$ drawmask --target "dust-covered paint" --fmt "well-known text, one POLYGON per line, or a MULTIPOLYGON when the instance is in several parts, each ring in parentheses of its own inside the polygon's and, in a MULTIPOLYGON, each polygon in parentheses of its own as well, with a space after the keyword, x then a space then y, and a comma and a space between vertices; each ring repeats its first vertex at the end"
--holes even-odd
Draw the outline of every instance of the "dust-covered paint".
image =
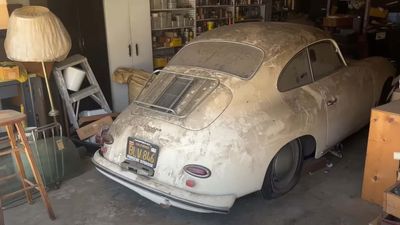
POLYGON ((110 133, 114 138, 113 144, 105 146, 104 156, 96 153, 93 161, 103 174, 161 205, 170 205, 198 212, 227 212, 237 198, 261 189, 268 166, 273 158, 284 145, 297 138, 308 135, 314 138, 316 142, 315 157, 320 157, 332 146, 363 126, 368 122, 370 110, 376 103, 380 96, 383 85, 387 78, 394 75, 394 69, 386 59, 376 57, 348 63, 334 73, 310 84, 284 92, 277 91, 277 80, 282 70, 294 55, 311 44, 323 40, 328 40, 335 44, 323 31, 307 26, 284 23, 248 23, 218 28, 199 37, 186 47, 199 42, 232 42, 251 46, 263 50, 263 59, 255 74, 247 79, 223 72, 198 67, 182 66, 176 60, 165 68, 164 73, 170 73, 216 80, 219 84, 211 87, 210 92, 203 90, 208 95, 200 101, 187 102, 187 106, 190 110, 181 115, 165 113, 134 103, 120 114, 111 127, 110 133), (135 137, 158 146, 160 150, 157 165, 154 171, 154 176, 146 177, 124 169, 120 166, 126 159, 128 137, 135 137), (206 179, 191 176, 183 171, 183 167, 189 164, 196 164, 209 168, 212 174, 206 179), (185 184, 188 179, 195 181, 195 187, 190 187, 185 184), (335 97, 337 103, 328 107, 328 101, 335 97))

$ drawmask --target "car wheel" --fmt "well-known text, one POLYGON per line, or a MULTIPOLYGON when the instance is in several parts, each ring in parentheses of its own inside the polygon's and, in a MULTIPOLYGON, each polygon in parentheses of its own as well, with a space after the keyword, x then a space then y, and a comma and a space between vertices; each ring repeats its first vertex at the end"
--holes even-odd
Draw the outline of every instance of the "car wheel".
POLYGON ((393 82, 393 78, 388 78, 385 82, 382 88, 382 90, 379 102, 378 104, 381 105, 385 104, 389 102, 389 98, 393 87, 392 82, 393 82))
POLYGON ((277 154, 270 163, 264 179, 264 182, 261 191, 262 194, 265 199, 271 199, 279 197, 283 195, 292 189, 297 183, 300 177, 303 160, 303 155, 300 142, 298 138, 282 147, 277 154))

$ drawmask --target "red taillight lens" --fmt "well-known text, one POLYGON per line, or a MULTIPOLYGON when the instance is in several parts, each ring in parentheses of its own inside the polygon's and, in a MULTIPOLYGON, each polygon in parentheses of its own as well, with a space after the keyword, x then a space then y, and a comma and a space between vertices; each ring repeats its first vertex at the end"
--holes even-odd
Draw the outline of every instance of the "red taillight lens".
POLYGON ((113 143, 113 141, 114 141, 112 136, 109 134, 104 134, 103 133, 102 138, 104 144, 109 144, 109 145, 113 143))
POLYGON ((109 129, 107 128, 103 128, 99 134, 97 135, 96 136, 96 143, 101 145, 105 144, 109 144, 108 145, 112 144, 114 140, 113 139, 112 135, 109 134, 109 129))
POLYGON ((201 178, 209 178, 207 177, 211 176, 211 171, 207 168, 203 166, 199 165, 191 164, 189 165, 187 165, 183 168, 185 172, 193 176, 201 178))

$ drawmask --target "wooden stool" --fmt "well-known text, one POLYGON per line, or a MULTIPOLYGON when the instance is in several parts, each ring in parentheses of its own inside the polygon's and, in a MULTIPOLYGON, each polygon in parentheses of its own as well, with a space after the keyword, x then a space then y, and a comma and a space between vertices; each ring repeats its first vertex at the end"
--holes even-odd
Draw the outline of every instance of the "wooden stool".
POLYGON ((41 197, 44 204, 47 209, 50 219, 54 220, 55 216, 54 212, 52 208, 40 174, 38 169, 31 149, 24 130, 22 123, 26 116, 23 114, 16 111, 10 110, 0 110, 0 127, 5 127, 7 131, 8 136, 11 147, 11 150, 0 152, 0 156, 3 156, 11 154, 14 159, 16 163, 17 169, 17 174, 4 177, 0 179, 0 181, 9 179, 18 176, 21 182, 23 188, 15 192, 4 195, 0 197, 0 225, 2 224, 4 218, 1 207, 1 201, 16 195, 24 191, 29 204, 33 203, 32 202, 32 196, 31 189, 36 188, 40 193, 41 197), (25 153, 27 159, 32 170, 33 175, 36 182, 35 184, 27 179, 26 176, 23 164, 21 159, 20 152, 25 153), (22 149, 18 148, 14 131, 14 125, 21 140, 23 147, 22 149))

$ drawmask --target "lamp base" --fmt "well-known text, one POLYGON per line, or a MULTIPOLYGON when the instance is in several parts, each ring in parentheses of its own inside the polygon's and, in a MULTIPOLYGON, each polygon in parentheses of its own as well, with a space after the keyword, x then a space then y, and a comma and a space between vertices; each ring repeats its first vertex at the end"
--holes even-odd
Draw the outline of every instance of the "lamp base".
POLYGON ((54 117, 58 115, 59 115, 59 111, 54 109, 52 109, 48 114, 49 116, 54 117))

